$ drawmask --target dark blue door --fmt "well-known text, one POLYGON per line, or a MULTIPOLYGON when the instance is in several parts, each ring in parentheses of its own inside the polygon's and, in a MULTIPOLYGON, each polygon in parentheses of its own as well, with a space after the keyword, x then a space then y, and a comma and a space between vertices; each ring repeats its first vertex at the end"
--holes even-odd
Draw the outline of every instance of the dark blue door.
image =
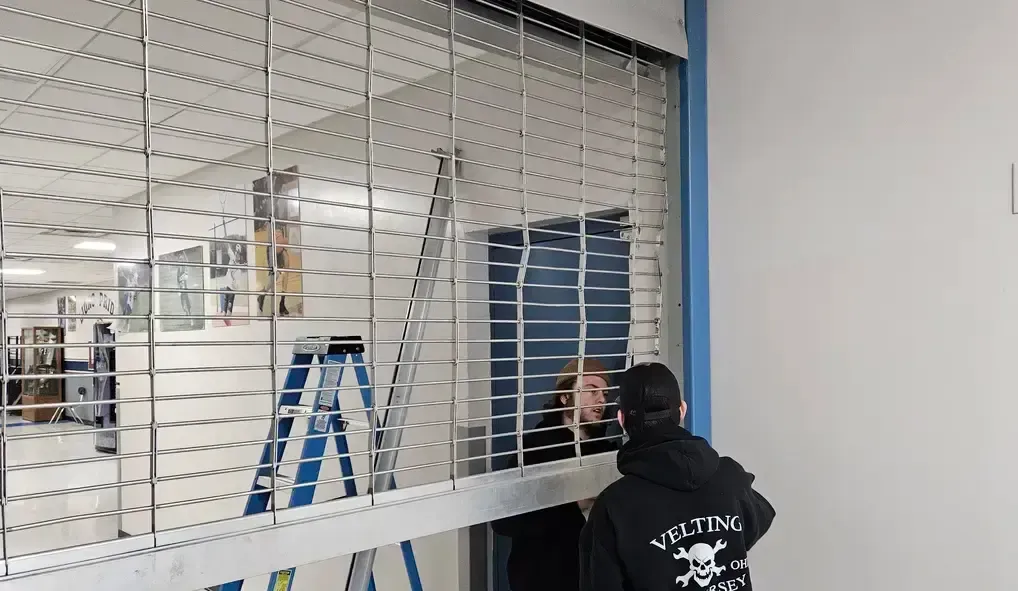
MULTIPOLYGON (((568 361, 578 355, 580 328, 579 293, 580 237, 563 235, 556 232, 579 233, 579 223, 569 223, 530 231, 531 247, 523 291, 524 337, 524 376, 524 393, 550 392, 553 388, 557 374, 568 361)), ((622 369, 625 363, 630 324, 629 263, 629 244, 621 240, 620 224, 607 221, 586 220, 586 239, 587 252, 584 297, 586 315, 585 356, 598 358, 609 370, 622 369)), ((491 356, 492 360, 517 357, 517 274, 522 252, 522 233, 518 231, 492 236, 491 242, 506 245, 489 249, 490 278, 491 356)), ((516 396, 518 389, 518 363, 511 361, 492 361, 492 412, 493 420, 492 461, 494 469, 503 468, 509 455, 497 455, 516 450, 516 396)), ((496 536, 494 552, 495 591, 510 591, 504 570, 510 542, 496 536)), ((540 419, 539 411, 551 395, 525 396, 524 429, 533 428, 540 419)))

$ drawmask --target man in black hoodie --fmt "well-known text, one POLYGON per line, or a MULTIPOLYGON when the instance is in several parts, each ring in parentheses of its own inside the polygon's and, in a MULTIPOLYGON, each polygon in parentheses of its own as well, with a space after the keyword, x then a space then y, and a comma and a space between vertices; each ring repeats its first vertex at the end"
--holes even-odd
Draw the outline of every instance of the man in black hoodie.
POLYGON ((686 410, 676 378, 667 367, 659 363, 634 365, 622 375, 619 384, 619 420, 629 438, 618 454, 618 466, 623 477, 608 487, 596 500, 580 538, 580 591, 672 591, 679 589, 715 591, 753 591, 746 554, 768 530, 775 515, 772 506, 751 487, 755 478, 731 458, 719 456, 704 439, 694 436, 680 426, 686 410))
MULTIPOLYGON (((577 589, 579 578, 578 540, 585 521, 584 512, 592 505, 592 500, 584 500, 507 518, 491 523, 495 533, 511 538, 512 542, 507 568, 511 591, 573 591, 577 589)), ((615 441, 605 438, 604 408, 609 380, 606 368, 595 359, 584 359, 581 373, 579 360, 570 361, 560 372, 555 385, 557 393, 547 406, 540 424, 523 436, 523 465, 531 465, 575 457, 575 441, 578 436, 582 455, 613 451, 617 448, 615 441)), ((509 461, 509 468, 518 468, 518 457, 514 454, 509 461)))

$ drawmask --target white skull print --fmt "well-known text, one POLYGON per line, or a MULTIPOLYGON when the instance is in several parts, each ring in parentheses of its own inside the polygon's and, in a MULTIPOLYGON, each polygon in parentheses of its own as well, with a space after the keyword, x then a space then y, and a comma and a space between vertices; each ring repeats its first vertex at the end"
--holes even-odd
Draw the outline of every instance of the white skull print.
POLYGON ((678 553, 674 553, 673 557, 677 560, 685 559, 689 561, 689 571, 684 575, 678 576, 674 582, 681 583, 684 588, 692 577, 701 587, 707 587, 714 576, 718 575, 725 570, 725 566, 716 566, 716 553, 728 546, 724 540, 719 540, 713 547, 707 544, 699 543, 692 546, 688 551, 680 547, 678 553))

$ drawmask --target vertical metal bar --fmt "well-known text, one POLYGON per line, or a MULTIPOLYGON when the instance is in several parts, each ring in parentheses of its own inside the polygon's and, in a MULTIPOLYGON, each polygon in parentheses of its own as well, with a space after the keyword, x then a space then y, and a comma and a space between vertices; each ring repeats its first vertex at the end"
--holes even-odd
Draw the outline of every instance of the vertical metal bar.
MULTIPOLYGON (((366 0, 365 9, 366 37, 367 53, 365 97, 366 111, 366 150, 367 168, 366 172, 368 213, 369 271, 370 358, 371 362, 371 406, 368 418, 370 425, 370 435, 368 444, 369 484, 368 494, 374 495, 374 473, 377 460, 378 424, 378 385, 377 358, 378 352, 377 279, 376 234, 374 180, 374 128, 373 109, 374 105, 373 92, 374 61, 373 26, 372 18, 373 0, 366 0)), ((371 581, 371 570, 369 566, 363 589, 366 590, 371 581)), ((348 588, 353 576, 353 569, 348 580, 348 588)))
MULTIPOLYGON (((668 246, 679 249, 682 241, 668 242, 670 201, 671 179, 666 167, 663 189, 665 195, 662 205, 664 219, 661 229, 657 230, 657 243, 655 247, 655 262, 657 272, 658 288, 656 296, 655 338, 654 347, 656 357, 671 367, 672 371, 677 371, 681 383, 681 348, 675 356, 671 354, 671 339, 666 336, 671 327, 668 323, 670 317, 666 310, 666 291, 671 288, 665 283, 668 276, 666 264, 670 259, 668 246), (671 356, 680 361, 676 364, 669 363, 671 356)), ((667 97, 668 88, 665 86, 666 97, 660 101, 662 128, 662 143, 660 153, 661 160, 668 166, 667 156, 668 148, 667 123, 669 103, 667 97)), ((681 301, 681 284, 674 290, 675 296, 674 301, 681 301)), ((665 84, 659 73, 658 82, 663 85, 665 84)), ((681 280, 681 273, 675 273, 673 276, 681 280)), ((676 311, 675 315, 681 322, 681 315, 676 311)), ((681 328, 675 333, 681 336, 681 328)), ((675 260, 680 259, 676 255, 675 260)))
POLYGON ((672 136, 678 133, 681 152, 681 215, 683 235, 682 273, 684 385, 690 410, 687 415, 687 424, 692 432, 709 440, 711 435, 710 317, 709 286, 709 254, 707 92, 707 0, 686 0, 685 23, 689 48, 688 59, 680 61, 677 71, 679 78, 678 112, 680 125, 670 127, 672 136))
MULTIPOLYGON (((155 290, 154 286, 156 272, 154 242, 154 214, 152 164, 151 104, 149 34, 149 8, 150 0, 142 0, 141 5, 144 91, 143 96, 145 170, 146 215, 147 237, 146 235, 149 272, 148 354, 150 394, 150 429, 151 531, 154 535, 157 531, 157 514, 156 505, 158 478, 158 439, 157 434, 158 424, 156 412, 155 329, 155 290)), ((116 376, 112 389, 116 392, 116 376)), ((118 435, 114 434, 115 439, 119 439, 118 435)), ((120 449, 119 442, 115 447, 120 449)))
MULTIPOLYGON (((374 194, 373 84, 374 64, 373 24, 372 19, 373 0, 366 0, 365 9, 366 38, 367 52, 365 99, 366 109, 366 131, 367 169, 366 174, 367 188, 369 257, 369 293, 371 380, 371 403, 368 417, 370 433, 368 444, 369 484, 368 494, 373 496, 375 492, 375 473, 377 460, 378 420, 377 331, 378 331, 376 293, 377 285, 375 205, 374 194)), ((375 549, 357 553, 352 560, 345 588, 352 591, 368 591, 373 585, 372 573, 375 549)), ((392 412, 391 408, 386 414, 386 423, 392 412)))
POLYGON ((458 453, 457 447, 459 418, 460 352, 459 289, 459 235, 460 227, 458 219, 457 192, 458 155, 456 137, 456 118, 458 93, 455 36, 456 13, 455 0, 449 0, 449 47, 451 78, 450 83, 450 172, 449 187, 450 211, 452 220, 451 229, 453 239, 452 268, 452 282, 451 286, 452 298, 453 342, 452 376, 453 384, 450 435, 450 477, 455 486, 457 473, 458 453))
POLYGON ((0 318, 3 330, 3 340, 0 346, 3 356, 2 379, 0 383, 2 387, 2 418, 0 418, 0 523, 2 527, 0 534, 0 546, 2 546, 3 572, 7 575, 8 541, 7 531, 8 521, 7 511, 9 483, 8 474, 8 442, 7 438, 8 428, 8 390, 9 382, 8 351, 9 323, 7 305, 5 272, 6 260, 5 211, 4 189, 0 186, 0 318))
MULTIPOLYGON (((587 114, 586 69, 586 33, 585 24, 580 22, 580 61, 581 134, 580 151, 581 168, 580 175, 579 230, 580 254, 578 276, 578 307, 580 318, 578 348, 578 374, 575 381, 580 388, 573 387, 575 392, 582 388, 582 378, 584 372, 587 325, 585 287, 587 258, 586 193, 587 189, 586 170, 587 114)), ((576 457, 581 457, 580 434, 580 423, 581 409, 578 395, 574 395, 574 450, 576 457)))
POLYGON ((665 123, 664 127, 665 149, 666 194, 663 230, 665 247, 662 278, 664 295, 661 312, 664 318, 664 334, 666 346, 664 350, 663 361, 677 374, 686 394, 683 336, 684 292, 681 268, 685 246, 683 238, 680 191, 682 186, 681 138, 678 129, 680 125, 680 103, 681 87, 678 72, 679 68, 677 60, 666 64, 665 81, 665 123))
POLYGON ((640 244, 641 236, 639 201, 639 152, 640 148, 638 119, 639 105, 639 65, 637 59, 637 42, 632 40, 631 49, 632 87, 632 114, 633 153, 632 188, 630 210, 630 254, 628 263, 629 275, 630 320, 627 343, 626 366, 633 366, 635 345, 634 338, 637 327, 635 311, 643 309, 633 307, 633 300, 636 296, 635 286, 636 276, 637 252, 640 244))
POLYGON ((273 451, 271 455, 271 478, 270 508, 273 514, 273 521, 277 519, 278 500, 277 477, 279 457, 278 451, 279 441, 279 400, 280 396, 278 378, 279 367, 278 356, 278 311, 279 307, 277 283, 281 276, 278 266, 276 235, 275 180, 273 148, 272 87, 273 45, 273 29, 272 0, 265 0, 266 16, 266 62, 265 66, 266 102, 265 130, 266 136, 266 164, 267 186, 269 194, 269 216, 268 229, 270 248, 268 252, 271 312, 270 319, 270 374, 272 398, 272 423, 273 451))
POLYGON ((523 442, 525 399, 525 325, 524 286, 531 249, 531 240, 529 222, 526 163, 527 159, 527 96, 526 73, 524 54, 525 47, 523 5, 522 0, 518 3, 517 10, 519 44, 518 58, 521 86, 521 126, 520 130, 521 148, 520 161, 522 230, 523 248, 517 280, 517 349, 518 363, 516 431, 518 464, 522 473, 524 465, 523 456, 523 442))

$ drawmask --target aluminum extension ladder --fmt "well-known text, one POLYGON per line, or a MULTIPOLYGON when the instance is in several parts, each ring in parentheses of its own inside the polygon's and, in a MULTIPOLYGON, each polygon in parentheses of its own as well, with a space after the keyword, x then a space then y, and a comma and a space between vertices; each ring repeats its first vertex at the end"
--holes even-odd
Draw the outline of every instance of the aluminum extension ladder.
MULTIPOLYGON (((273 477, 272 471, 283 459, 286 444, 296 416, 307 415, 307 434, 310 438, 304 439, 300 461, 295 478, 289 478, 276 472, 275 481, 293 486, 288 507, 306 506, 312 503, 328 438, 320 436, 332 432, 336 443, 346 496, 357 496, 357 491, 346 433, 348 425, 368 428, 372 419, 371 387, 363 356, 365 349, 361 336, 343 337, 302 337, 295 346, 292 366, 288 372, 283 392, 279 396, 279 415, 276 437, 266 444, 245 510, 244 516, 267 511, 272 493, 273 477), (354 421, 343 417, 340 412, 339 387, 348 358, 353 364, 368 422, 354 421), (316 364, 321 365, 319 385, 313 406, 301 406, 300 401, 311 367, 316 364), (273 462, 273 440, 276 444, 275 457, 273 462)), ((400 545, 412 591, 422 591, 422 585, 411 543, 405 540, 400 545)), ((267 591, 291 591, 296 567, 271 573, 267 591)), ((220 585, 219 591, 241 591, 243 580, 220 585)), ((381 434, 376 420, 377 444, 381 434)), ((375 591, 373 574, 369 589, 375 591)))

